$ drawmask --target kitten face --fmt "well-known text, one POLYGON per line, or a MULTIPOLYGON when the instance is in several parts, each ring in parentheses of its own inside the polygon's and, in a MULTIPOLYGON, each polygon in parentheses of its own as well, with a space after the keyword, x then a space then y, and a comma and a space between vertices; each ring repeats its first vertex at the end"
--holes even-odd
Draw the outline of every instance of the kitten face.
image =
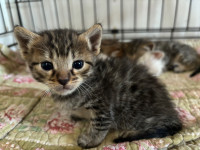
POLYGON ((195 65, 196 66, 198 65, 198 61, 199 59, 195 57, 195 58, 186 59, 190 56, 185 56, 184 58, 181 54, 177 54, 177 55, 172 61, 172 63, 169 67, 169 69, 173 71, 178 73, 181 72, 187 71, 195 69, 195 65))
POLYGON ((22 50, 22 54, 28 65, 31 71, 34 78, 39 81, 47 85, 51 90, 51 91, 60 95, 67 95, 71 93, 77 89, 81 84, 92 72, 92 64, 96 55, 99 53, 100 49, 101 35, 102 30, 101 25, 97 24, 92 27, 87 31, 79 35, 75 32, 70 30, 57 30, 47 31, 37 34, 31 32, 21 27, 16 27, 14 31, 18 41, 22 50))
MULTIPOLYGON (((78 44, 77 44, 69 50, 68 54, 60 56, 55 53, 53 53, 53 57, 49 57, 50 55, 48 51, 47 51, 39 56, 38 55, 37 53, 33 54, 35 57, 30 61, 29 61, 29 65, 31 69, 34 78, 41 82, 42 82, 47 85, 55 92, 62 95, 66 95, 72 93, 83 81, 88 76, 89 76, 92 71, 92 66, 90 65, 92 62, 92 55, 87 49, 87 47, 79 48, 78 44), (82 53, 86 53, 83 56, 82 53), (79 49, 78 51, 76 50, 79 49)), ((37 47, 36 49, 35 47, 34 51, 38 51, 37 47)))

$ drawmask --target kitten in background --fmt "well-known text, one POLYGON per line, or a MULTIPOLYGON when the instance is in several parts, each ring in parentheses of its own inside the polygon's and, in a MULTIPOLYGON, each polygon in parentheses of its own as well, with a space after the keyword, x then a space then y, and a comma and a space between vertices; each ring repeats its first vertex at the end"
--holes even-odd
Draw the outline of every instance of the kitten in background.
POLYGON ((159 49, 159 50, 164 52, 165 55, 164 60, 166 65, 165 69, 168 70, 178 73, 187 71, 191 71, 196 69, 198 68, 196 67, 200 65, 200 56, 195 49, 190 46, 179 42, 171 41, 156 41, 155 40, 154 45, 152 50, 156 50, 159 49))
POLYGON ((164 85, 158 79, 147 72, 146 67, 137 64, 129 59, 107 58, 100 55, 100 49, 102 33, 102 25, 96 24, 85 32, 80 34, 72 30, 65 29, 49 30, 39 33, 33 33, 22 27, 15 27, 14 32, 20 46, 22 54, 31 71, 33 76, 36 80, 45 84, 49 87, 51 93, 54 100, 66 105, 67 109, 73 110, 76 114, 71 116, 73 119, 82 118, 85 116, 89 123, 85 130, 78 136, 77 144, 83 148, 90 148, 100 145, 110 130, 113 129, 121 132, 120 136, 114 140, 115 143, 144 139, 165 137, 169 135, 173 135, 182 129, 182 124, 180 120, 168 93, 164 85))
POLYGON ((108 55, 116 57, 124 57, 124 56, 134 60, 137 60, 144 54, 148 51, 162 51, 165 55, 163 59, 165 65, 164 70, 167 71, 167 70, 172 71, 177 73, 182 72, 195 70, 200 64, 200 57, 198 53, 197 53, 195 49, 188 45, 173 41, 153 41, 142 39, 136 39, 126 43, 115 41, 114 44, 109 47, 108 45, 106 46, 102 45, 103 52, 102 50, 102 52, 108 55), (106 52, 109 51, 109 53, 106 52))
POLYGON ((134 40, 134 42, 128 43, 121 43, 116 40, 108 40, 108 39, 102 41, 102 52, 107 55, 111 57, 117 57, 121 58, 126 57, 130 58, 132 60, 137 61, 137 64, 141 64, 147 67, 148 70, 152 75, 157 76, 161 75, 165 67, 165 64, 163 60, 164 58, 164 53, 158 50, 153 52, 152 50, 154 45, 153 44, 151 41, 143 40, 134 40))
POLYGON ((120 58, 127 57, 131 59, 136 61, 147 51, 152 50, 154 45, 153 44, 151 41, 149 41, 142 39, 136 39, 131 42, 119 42, 118 40, 104 39, 103 41, 102 39, 101 52, 105 54, 112 57, 118 57, 120 58))
POLYGON ((164 59, 164 53, 160 51, 149 51, 145 52, 138 60, 137 63, 140 64, 141 64, 147 67, 148 71, 153 75, 156 76, 160 76, 162 74, 165 67, 165 63, 163 57, 164 59))

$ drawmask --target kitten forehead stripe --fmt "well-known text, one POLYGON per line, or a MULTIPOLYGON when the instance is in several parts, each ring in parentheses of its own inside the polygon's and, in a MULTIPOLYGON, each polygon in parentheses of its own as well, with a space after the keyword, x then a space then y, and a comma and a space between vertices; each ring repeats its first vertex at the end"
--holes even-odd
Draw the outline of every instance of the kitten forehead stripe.
POLYGON ((88 61, 85 61, 86 63, 92 66, 93 66, 93 63, 88 61))
POLYGON ((39 65, 39 63, 37 62, 32 62, 31 64, 32 66, 39 65))
MULTIPOLYGON (((59 29, 55 29, 57 30, 44 31, 38 34, 42 35, 40 36, 45 36, 46 34, 47 40, 45 42, 50 48, 48 53, 53 52, 55 53, 57 57, 64 56, 68 56, 69 52, 73 46, 74 46, 78 35, 75 31, 71 30, 59 29)), ((74 58, 74 51, 72 51, 72 54, 74 58)), ((52 59, 51 54, 49 54, 52 59)))

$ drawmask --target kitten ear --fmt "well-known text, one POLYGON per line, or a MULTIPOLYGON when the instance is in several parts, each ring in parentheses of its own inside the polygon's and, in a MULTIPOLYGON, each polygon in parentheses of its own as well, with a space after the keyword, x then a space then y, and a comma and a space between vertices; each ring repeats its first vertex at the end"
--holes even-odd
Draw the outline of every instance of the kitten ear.
POLYGON ((97 55, 100 53, 100 49, 102 36, 102 28, 101 24, 96 24, 91 27, 85 32, 80 35, 81 38, 84 38, 87 42, 89 49, 97 55))
POLYGON ((164 57, 164 53, 160 51, 153 51, 152 53, 155 58, 158 59, 162 59, 164 57))
POLYGON ((14 34, 17 40, 19 45, 22 50, 22 54, 23 56, 28 54, 29 44, 31 43, 40 37, 39 35, 28 30, 22 27, 18 26, 17 25, 14 29, 14 34))
POLYGON ((147 43, 141 46, 146 50, 151 51, 153 50, 155 46, 153 42, 148 42, 150 43, 147 43))

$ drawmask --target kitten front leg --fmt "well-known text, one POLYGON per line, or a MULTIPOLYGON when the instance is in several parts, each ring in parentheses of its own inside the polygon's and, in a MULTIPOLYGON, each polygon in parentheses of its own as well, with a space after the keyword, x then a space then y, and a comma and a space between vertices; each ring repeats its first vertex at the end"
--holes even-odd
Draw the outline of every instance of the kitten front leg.
POLYGON ((83 148, 91 148, 96 146, 100 144, 106 136, 109 130, 111 125, 111 121, 110 118, 96 117, 98 118, 92 119, 91 120, 89 126, 86 131, 81 134, 78 139, 78 145, 83 148))
POLYGON ((71 120, 76 121, 74 122, 81 121, 88 120, 92 117, 90 115, 91 113, 91 112, 83 107, 80 107, 80 108, 73 110, 72 109, 71 116, 71 120))

